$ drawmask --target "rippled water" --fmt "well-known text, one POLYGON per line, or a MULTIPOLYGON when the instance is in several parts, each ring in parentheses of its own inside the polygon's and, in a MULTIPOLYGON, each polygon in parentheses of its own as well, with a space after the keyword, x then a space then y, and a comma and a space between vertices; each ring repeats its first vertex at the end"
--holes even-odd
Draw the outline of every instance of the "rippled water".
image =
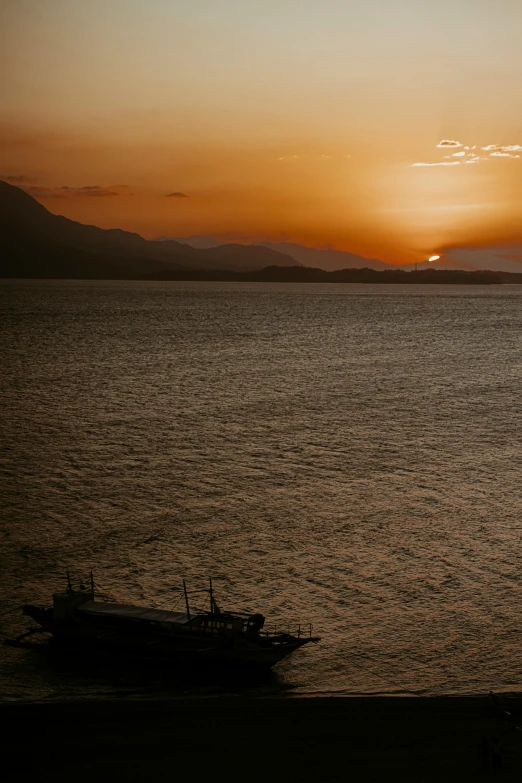
MULTIPOLYGON (((4 281, 0 284, 1 372, 1 603, 3 636, 23 631, 25 619, 9 611, 26 601, 46 601, 68 570, 85 574, 93 566, 98 583, 112 595, 144 604, 174 605, 182 577, 200 587, 211 574, 225 605, 261 611, 271 620, 313 622, 322 643, 299 652, 279 666, 270 682, 256 687, 291 691, 473 693, 494 689, 515 690, 522 686, 522 512, 521 495, 522 287, 299 285, 264 284, 4 281)), ((106 673, 59 663, 50 656, 2 647, 0 694, 4 698, 145 693, 151 684, 119 672, 106 673)), ((183 682, 185 692, 214 686, 183 682)))

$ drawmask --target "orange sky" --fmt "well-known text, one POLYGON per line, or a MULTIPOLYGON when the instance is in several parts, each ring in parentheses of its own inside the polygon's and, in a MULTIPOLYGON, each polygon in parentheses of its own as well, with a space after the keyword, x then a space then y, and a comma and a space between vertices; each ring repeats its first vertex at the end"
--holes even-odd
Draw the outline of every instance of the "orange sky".
POLYGON ((136 231, 147 237, 214 234, 247 239, 285 239, 315 246, 327 245, 396 263, 415 262, 449 247, 522 243, 522 117, 520 107, 522 3, 518 0, 437 0, 262 0, 89 0, 0 0, 0 177, 31 190, 48 209, 79 221, 136 231))

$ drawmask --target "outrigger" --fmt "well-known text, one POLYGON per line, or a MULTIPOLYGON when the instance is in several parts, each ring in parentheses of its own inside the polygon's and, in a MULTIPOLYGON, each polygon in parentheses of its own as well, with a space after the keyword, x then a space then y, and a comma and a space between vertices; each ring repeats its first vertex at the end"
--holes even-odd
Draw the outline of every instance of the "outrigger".
POLYGON ((221 610, 217 604, 211 580, 208 592, 210 604, 208 610, 191 609, 186 584, 183 580, 185 612, 177 612, 122 603, 96 600, 94 579, 91 571, 89 588, 82 583, 75 590, 67 573, 67 589, 53 594, 53 607, 47 608, 27 604, 23 608, 23 613, 34 619, 40 625, 18 639, 35 632, 49 632, 59 643, 91 649, 100 648, 120 654, 166 660, 174 662, 223 664, 271 667, 296 650, 320 638, 312 635, 312 625, 308 625, 308 633, 304 633, 299 625, 295 632, 279 630, 264 630, 265 617, 258 613, 252 614, 221 610))

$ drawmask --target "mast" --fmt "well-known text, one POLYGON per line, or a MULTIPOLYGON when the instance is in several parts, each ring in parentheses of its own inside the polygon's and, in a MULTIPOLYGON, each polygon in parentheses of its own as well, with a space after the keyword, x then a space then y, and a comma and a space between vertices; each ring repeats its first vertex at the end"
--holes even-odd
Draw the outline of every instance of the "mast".
POLYGON ((210 587, 209 591, 210 599, 210 611, 212 615, 214 612, 214 603, 213 594, 212 577, 209 578, 210 587))
POLYGON ((91 568, 90 575, 90 580, 91 590, 93 597, 93 601, 94 599, 94 583, 93 572, 91 568))
POLYGON ((190 621, 191 617, 190 613, 188 597, 187 591, 186 584, 185 580, 183 580, 183 585, 184 593, 186 608, 187 615, 190 621))

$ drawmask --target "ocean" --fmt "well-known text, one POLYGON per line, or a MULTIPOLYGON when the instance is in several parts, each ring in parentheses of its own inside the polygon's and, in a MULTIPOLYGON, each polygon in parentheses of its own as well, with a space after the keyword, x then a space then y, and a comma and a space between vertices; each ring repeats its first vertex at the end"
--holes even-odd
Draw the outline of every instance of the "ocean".
POLYGON ((60 657, 45 643, 39 652, 0 646, 0 698, 6 700, 137 697, 231 693, 338 694, 467 694, 521 690, 522 677, 522 286, 436 286, 0 280, 0 498, 1 636, 13 638, 31 624, 17 609, 25 602, 48 604, 54 591, 65 587, 65 574, 86 580, 92 568, 99 591, 131 603, 176 608, 183 578, 192 590, 206 587, 211 576, 219 602, 229 608, 262 612, 270 624, 312 626, 322 640, 292 655, 261 682, 199 680, 179 672, 146 672, 60 657))

